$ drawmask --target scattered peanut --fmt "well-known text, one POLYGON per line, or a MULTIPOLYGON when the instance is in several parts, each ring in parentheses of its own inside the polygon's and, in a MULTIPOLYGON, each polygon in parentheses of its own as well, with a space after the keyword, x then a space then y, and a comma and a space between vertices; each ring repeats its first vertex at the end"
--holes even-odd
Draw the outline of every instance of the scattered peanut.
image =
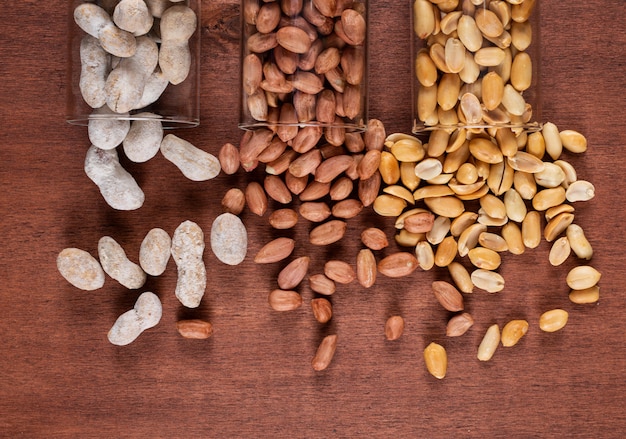
POLYGON ((567 285, 572 289, 581 290, 595 286, 599 281, 601 277, 601 273, 591 266, 586 265, 584 266, 579 266, 571 269, 566 278, 567 285))
POLYGON ((117 151, 115 149, 109 150, 103 150, 91 145, 86 155, 84 168, 87 175, 98 187, 103 197, 109 206, 115 209, 122 210, 135 210, 142 206, 145 198, 145 195, 133 177, 123 168, 119 162, 117 151))
POLYGON ((501 335, 501 341, 503 346, 508 347, 513 346, 518 343, 521 338, 527 333, 529 325, 526 320, 511 320, 503 327, 501 335))
POLYGON ((126 312, 118 318, 108 333, 108 339, 112 344, 122 346, 127 345, 134 341, 142 332, 157 325, 161 319, 162 313, 162 306, 158 296, 150 292, 145 292, 140 295, 135 304, 133 309, 126 312))
POLYGON ((356 262, 356 273, 358 282, 365 288, 368 288, 374 285, 377 275, 377 266, 375 257, 373 253, 370 249, 361 249, 357 255, 356 262))
POLYGON ((190 319, 188 320, 181 320, 176 323, 176 327, 178 332, 183 338, 192 339, 206 339, 210 337, 213 333, 213 328, 212 324, 206 321, 201 320, 197 319, 190 319))
POLYGON ((269 305, 276 311, 291 311, 296 309, 300 307, 302 303, 302 298, 299 293, 295 291, 276 289, 270 293, 268 299, 269 305))
POLYGON ((165 158, 175 164, 186 177, 194 181, 205 181, 216 177, 220 171, 220 164, 218 159, 211 154, 196 147, 183 139, 172 134, 169 134, 164 137, 160 147, 161 152, 165 158))
POLYGON ((132 122, 128 131, 122 142, 124 152, 131 161, 139 163, 145 162, 151 159, 159 152, 163 138, 163 129, 162 124, 157 115, 150 113, 140 113, 136 116, 143 118, 132 122))
POLYGON ((315 318, 318 322, 323 324, 328 322, 332 317, 332 304, 328 299, 324 298, 316 298, 311 300, 311 305, 313 314, 315 318))
POLYGON ((413 254, 406 252, 398 252, 385 257, 377 263, 378 272, 386 276, 394 278, 407 276, 417 269, 419 265, 417 259, 413 254))
POLYGON ((114 149, 124 141, 128 134, 131 126, 130 121, 124 120, 111 119, 107 117, 115 113, 106 106, 95 109, 88 123, 88 133, 91 144, 99 148, 106 150, 114 149))
POLYGON ((237 215, 241 214, 245 206, 246 201, 244 192, 238 188, 230 188, 224 195, 221 202, 221 205, 224 211, 232 214, 237 215))
POLYGON ((595 286, 580 290, 571 290, 569 294, 569 298, 573 303, 580 304, 585 304, 594 303, 599 300, 599 296, 600 290, 599 286, 595 285, 595 286))
POLYGON ((171 249, 171 239, 169 235, 165 230, 158 228, 152 228, 147 234, 141 243, 139 255, 139 262, 142 269, 148 274, 152 276, 158 276, 164 273, 170 257, 171 249))
POLYGON ((346 222, 339 220, 331 220, 318 226, 311 230, 309 237, 311 244, 320 246, 329 245, 338 241, 344 236, 347 226, 346 222))
POLYGON ((57 268, 62 276, 71 284, 77 288, 88 291, 96 290, 104 286, 105 278, 105 274, 99 262, 85 250, 74 248, 66 248, 60 252, 57 258, 57 268))
POLYGON ((204 234, 201 228, 194 222, 187 220, 180 224, 176 229, 172 238, 171 254, 177 266, 178 276, 175 292, 176 296, 183 306, 190 308, 197 308, 200 304, 201 300, 204 295, 206 287, 206 268, 203 259, 203 255, 205 246, 204 239, 204 234))
POLYGON ((432 289, 435 296, 439 302, 446 310, 455 312, 463 310, 464 306, 463 302, 463 298, 460 292, 452 285, 444 281, 434 281, 432 284, 432 289))
POLYGON ((499 326, 496 324, 492 324, 487 330, 478 348, 477 358, 481 361, 489 361, 494 354, 500 342, 501 338, 499 326))
POLYGON ((247 229, 241 220, 235 215, 231 213, 224 213, 215 218, 211 227, 210 241, 212 250, 216 257, 222 262, 228 265, 239 265, 246 257, 248 245, 248 240, 247 229))
POLYGON ((540 329, 546 332, 554 332, 559 330, 563 328, 566 324, 568 319, 568 315, 567 311, 560 309, 555 309, 548 311, 544 312, 540 317, 539 321, 539 325, 540 329))
POLYGON ((450 337, 455 337, 460 336, 464 334, 473 326, 474 322, 472 317, 469 313, 465 312, 460 314, 456 315, 449 320, 446 329, 446 335, 450 337))
POLYGON ((336 290, 336 286, 335 282, 324 274, 320 274, 309 275, 309 285, 312 291, 327 296, 334 294, 336 290))
POLYGON ((354 270, 351 265, 346 262, 338 260, 330 260, 325 263, 324 268, 324 274, 330 279, 338 283, 343 284, 349 284, 356 278, 356 274, 354 270))
POLYGON ((431 375, 438 379, 442 379, 445 377, 447 370, 447 354, 444 347, 432 341, 424 350, 423 354, 426 367, 431 375))
POLYGON ((306 275, 309 267, 310 259, 307 255, 302 257, 296 258, 283 268, 279 274, 277 279, 279 287, 284 290, 292 289, 297 287, 306 275))
POLYGON ((312 361, 312 365, 313 369, 317 371, 321 371, 327 368, 330 364, 334 356, 336 350, 337 344, 337 335, 329 335, 324 338, 320 344, 312 361))
POLYGON ((388 318, 385 324, 385 335, 386 339, 391 341, 399 339, 404 331, 405 323, 404 319, 400 316, 396 315, 397 316, 392 316, 388 318))
POLYGON ((387 247, 389 245, 387 237, 385 233, 381 230, 377 228, 371 227, 362 231, 360 236, 362 241, 365 246, 373 250, 380 250, 387 247))
POLYGON ((280 237, 269 242, 260 249, 254 258, 254 262, 261 264, 274 263, 282 260, 288 257, 292 253, 295 246, 295 242, 293 239, 285 237, 280 237))
POLYGON ((108 236, 104 236, 99 240, 98 247, 98 253, 100 262, 104 272, 124 286, 129 289, 137 289, 142 287, 146 281, 146 274, 141 267, 128 259, 124 250, 114 239, 108 236))

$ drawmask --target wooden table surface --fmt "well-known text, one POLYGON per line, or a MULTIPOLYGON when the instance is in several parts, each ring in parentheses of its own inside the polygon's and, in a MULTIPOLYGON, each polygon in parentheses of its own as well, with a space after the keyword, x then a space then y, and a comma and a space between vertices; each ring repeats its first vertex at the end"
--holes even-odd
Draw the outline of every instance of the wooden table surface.
MULTIPOLYGON (((547 263, 548 243, 520 256, 507 255, 500 270, 507 282, 504 292, 493 295, 478 292, 466 298, 466 306, 477 322, 463 338, 445 338, 445 322, 450 315, 435 302, 429 287, 433 279, 447 279, 446 270, 419 271, 397 280, 381 277, 368 291, 355 283, 339 287, 332 299, 336 313, 328 325, 317 324, 307 305, 313 294, 303 285, 304 307, 289 313, 274 313, 266 303, 281 265, 257 266, 250 258, 266 241, 279 235, 268 226, 267 217, 242 214, 250 235, 249 256, 239 267, 224 266, 207 250, 204 255, 210 277, 205 298, 198 310, 184 310, 173 295, 177 271, 171 260, 164 276, 149 279, 143 290, 155 291, 164 303, 161 323, 124 348, 109 344, 105 335, 119 314, 131 308, 137 296, 109 278, 103 289, 85 293, 70 286, 57 272, 54 259, 64 247, 80 247, 96 255, 98 238, 110 234, 136 261, 140 242, 150 228, 161 227, 171 233, 182 220, 196 220, 208 234, 225 191, 259 177, 241 173, 200 183, 188 181, 162 156, 128 167, 146 193, 145 205, 135 212, 117 212, 108 207, 82 169, 88 142, 86 129, 65 123, 67 10, 63 2, 5 2, 2 8, 3 24, 0 28, 0 69, 2 256, 0 263, 0 437, 48 438, 137 437, 192 438, 513 437, 617 438, 626 436, 626 393, 624 215, 626 72, 624 57, 626 5, 622 0, 578 0, 570 2, 542 1, 541 10, 543 120, 586 134, 590 149, 582 156, 567 155, 580 177, 594 182, 598 194, 592 201, 577 205, 576 223, 582 225, 595 249, 592 264, 602 272, 600 303, 577 306, 568 301, 564 275, 578 262, 572 259, 556 270, 547 263), (488 325, 525 317, 531 330, 516 348, 500 348, 489 363, 476 360, 476 349, 488 325), (446 379, 438 381, 426 372, 421 351, 432 340, 445 345, 450 360, 446 379), (181 339, 174 326, 179 318, 204 318, 214 323, 214 335, 204 342, 181 339), (336 332, 339 338, 336 356, 327 371, 315 372, 309 363, 322 336, 336 332), (568 310, 571 318, 564 330, 551 334, 540 332, 537 319, 543 311, 559 307, 568 310), (387 316, 401 313, 408 324, 401 340, 385 341, 382 329, 387 316)), ((215 155, 224 142, 238 143, 239 1, 207 0, 202 5, 201 126, 176 133, 215 155)), ((388 133, 410 130, 409 1, 370 2, 370 117, 383 120, 388 133)), ((354 261, 362 228, 375 225, 393 234, 393 224, 368 211, 349 222, 348 237, 330 250, 309 247, 305 242, 310 225, 302 221, 291 234, 298 240, 294 255, 312 255, 311 272, 319 272, 328 257, 354 261)), ((396 250, 394 244, 379 257, 396 250)))

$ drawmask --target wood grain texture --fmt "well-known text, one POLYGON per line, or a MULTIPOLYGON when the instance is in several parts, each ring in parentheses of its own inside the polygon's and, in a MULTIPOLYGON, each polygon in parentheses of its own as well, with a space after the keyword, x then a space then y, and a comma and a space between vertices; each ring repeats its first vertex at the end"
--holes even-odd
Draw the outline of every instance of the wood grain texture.
MULTIPOLYGON (((590 146, 587 154, 567 157, 598 190, 595 200, 577 207, 576 222, 584 227, 595 250, 593 264, 603 272, 600 303, 581 307, 568 302, 564 280, 569 264, 555 270, 547 264, 548 245, 515 257, 506 254, 501 271, 507 282, 506 291, 495 295, 475 294, 465 300, 477 323, 459 339, 445 339, 445 323, 449 315, 435 302, 429 287, 431 280, 447 276, 445 271, 417 272, 405 279, 380 278, 373 289, 342 285, 332 298, 335 315, 325 327, 313 320, 308 303, 313 295, 304 288, 305 307, 284 315, 270 310, 266 301, 280 267, 276 264, 260 269, 249 258, 239 267, 225 267, 207 250, 205 257, 210 275, 206 297, 198 310, 183 310, 173 295, 177 274, 172 260, 164 276, 150 279, 143 290, 155 291, 163 301, 163 321, 126 348, 109 345, 105 335, 117 316, 132 306, 139 292, 129 292, 109 278, 103 289, 89 293, 75 290, 56 272, 55 257, 62 248, 76 246, 95 254, 99 237, 112 235, 133 258, 148 230, 159 226, 171 233, 182 220, 193 219, 208 233, 225 191, 259 175, 222 176, 205 183, 189 182, 160 155, 146 164, 127 164, 147 195, 146 204, 136 212, 112 212, 83 172, 84 153, 89 145, 85 129, 65 124, 67 9, 58 2, 21 1, 2 6, 3 24, 0 28, 0 160, 2 256, 0 260, 0 437, 49 438, 152 437, 175 438, 251 437, 304 438, 590 437, 617 438, 626 435, 626 351, 624 347, 624 238, 625 112, 626 65, 624 60, 626 4, 621 0, 579 0, 571 2, 543 1, 541 7, 543 119, 586 134, 590 146), (475 360, 477 346, 488 325, 526 317, 532 328, 516 348, 500 348, 490 363, 475 360), (449 357, 448 376, 441 382, 425 371, 421 351, 431 340, 445 344, 449 357), (175 323, 180 318, 206 318, 214 324, 214 335, 206 341, 186 340, 177 335, 175 323), (329 369, 315 373, 309 364, 323 335, 338 333, 338 349, 329 369), (549 335, 538 330, 540 312, 561 306, 571 313, 565 330, 549 335), (406 318, 405 334, 392 343, 384 339, 384 321, 395 313, 406 318)), ((203 1, 201 127, 178 134, 214 154, 224 142, 238 143, 239 2, 231 0, 203 1)), ((410 130, 409 1, 370 2, 370 117, 381 119, 389 132, 410 130)), ((380 226, 391 236, 393 225, 367 211, 349 222, 348 239, 328 250, 304 245, 309 226, 303 222, 292 232, 276 234, 264 219, 245 213, 242 217, 250 231, 250 256, 276 235, 296 237, 294 256, 311 255, 311 273, 320 272, 327 257, 353 261, 359 246, 358 235, 365 226, 380 226)))

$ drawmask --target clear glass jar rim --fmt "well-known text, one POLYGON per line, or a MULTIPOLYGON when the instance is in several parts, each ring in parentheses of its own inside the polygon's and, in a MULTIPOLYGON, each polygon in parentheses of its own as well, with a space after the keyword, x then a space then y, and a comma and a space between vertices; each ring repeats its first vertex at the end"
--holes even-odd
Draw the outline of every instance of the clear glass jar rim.
POLYGON ((259 128, 278 127, 296 127, 300 128, 313 127, 318 127, 324 129, 344 129, 348 132, 364 132, 367 128, 367 123, 364 121, 360 123, 344 123, 340 124, 334 123, 309 122, 303 123, 292 123, 270 122, 263 122, 239 123, 238 127, 243 130, 254 130, 259 128))

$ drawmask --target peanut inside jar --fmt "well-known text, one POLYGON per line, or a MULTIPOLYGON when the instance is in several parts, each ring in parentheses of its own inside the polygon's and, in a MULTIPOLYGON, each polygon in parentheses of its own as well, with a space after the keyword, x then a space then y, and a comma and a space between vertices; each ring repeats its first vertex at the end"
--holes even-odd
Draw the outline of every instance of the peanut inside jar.
POLYGON ((535 30, 538 14, 536 0, 509 1, 505 0, 414 0, 413 5, 413 17, 414 97, 413 102, 414 118, 413 133, 439 128, 454 128, 461 127, 473 129, 496 127, 505 127, 535 130, 540 128, 537 84, 538 52, 538 34, 535 30))
POLYGON ((367 73, 367 12, 367 1, 291 0, 264 2, 243 0, 242 45, 242 95, 240 128, 271 127, 286 142, 292 140, 302 126, 329 127, 351 131, 364 131, 367 121, 367 73))

